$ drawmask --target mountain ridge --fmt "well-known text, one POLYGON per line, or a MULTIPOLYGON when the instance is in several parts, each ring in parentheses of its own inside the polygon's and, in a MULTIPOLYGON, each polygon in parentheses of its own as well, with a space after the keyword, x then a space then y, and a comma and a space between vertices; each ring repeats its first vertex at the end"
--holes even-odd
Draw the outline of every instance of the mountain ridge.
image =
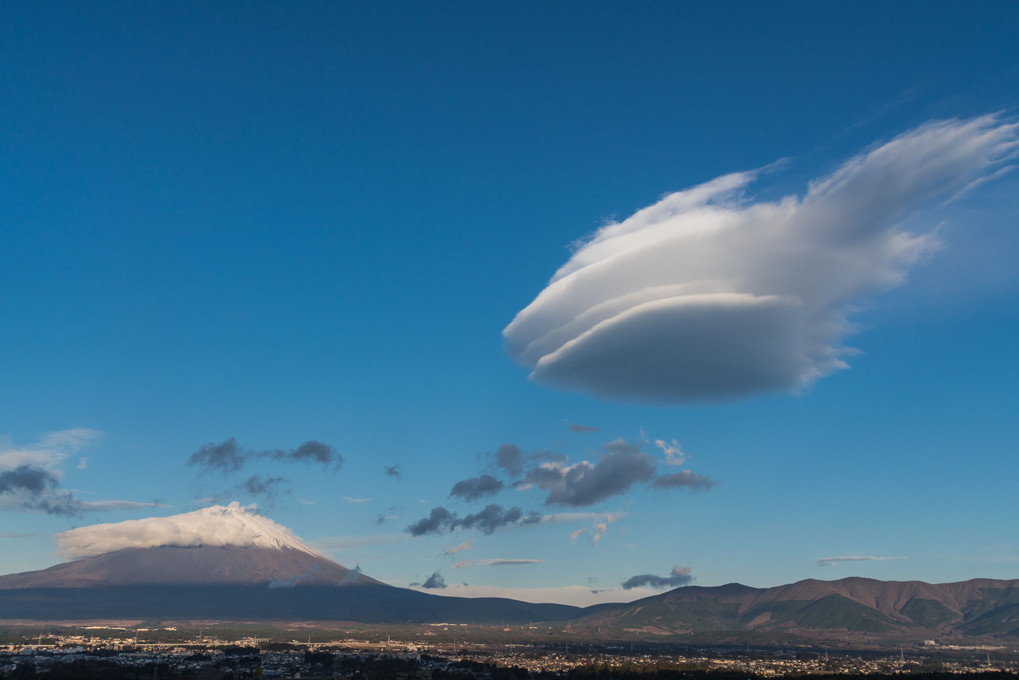
POLYGON ((1019 638, 1019 580, 976 579, 938 584, 915 581, 883 581, 855 576, 831 581, 809 579, 764 589, 735 583, 714 586, 690 585, 630 602, 583 608, 553 603, 538 604, 502 598, 452 597, 388 585, 317 554, 277 543, 275 548, 254 545, 168 546, 128 548, 75 560, 36 571, 0 576, 0 619, 60 620, 109 618, 255 620, 327 620, 375 623, 571 621, 571 630, 592 637, 623 637, 642 631, 655 636, 692 636, 717 633, 817 639, 841 631, 866 639, 989 636, 1019 638))

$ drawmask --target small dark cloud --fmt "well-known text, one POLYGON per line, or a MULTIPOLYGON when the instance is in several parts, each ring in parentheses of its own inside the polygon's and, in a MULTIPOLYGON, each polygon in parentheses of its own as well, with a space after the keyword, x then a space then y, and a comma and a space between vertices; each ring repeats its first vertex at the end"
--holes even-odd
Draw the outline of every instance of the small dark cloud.
POLYGON ((487 454, 490 459, 494 458, 495 465, 503 470, 512 477, 517 477, 524 473, 525 468, 528 463, 553 462, 563 462, 567 460, 566 456, 552 451, 539 450, 526 455, 518 446, 511 444, 502 444, 494 454, 487 454))
POLYGON ((397 478, 401 477, 401 473, 399 469, 400 465, 396 464, 391 466, 385 466, 385 471, 387 476, 397 478))
POLYGON ((428 517, 426 517, 410 525, 406 530, 413 536, 432 534, 445 533, 453 529, 457 520, 456 515, 440 506, 432 509, 428 517))
POLYGON ((641 452, 640 446, 627 442, 621 438, 614 440, 603 444, 603 448, 610 453, 615 453, 632 454, 641 452))
POLYGON ((22 464, 13 469, 0 472, 0 494, 10 494, 20 492, 36 495, 58 486, 58 481, 53 474, 41 468, 32 465, 22 464))
POLYGON ((477 513, 469 514, 462 518, 440 506, 433 508, 428 516, 409 526, 406 530, 414 536, 447 533, 457 529, 478 529, 487 534, 492 534, 495 530, 511 525, 529 525, 539 523, 542 517, 537 513, 532 512, 525 515, 521 509, 515 506, 507 509, 497 504, 490 504, 477 513))
POLYGON ((651 486, 660 489, 680 488, 701 489, 708 489, 718 484, 708 477, 695 473, 689 470, 683 470, 675 473, 660 476, 654 479, 651 486))
POLYGON ((280 449, 257 451, 241 447, 235 438, 231 438, 219 444, 211 443, 205 444, 189 458, 188 465, 198 466, 207 470, 217 470, 224 474, 237 472, 253 459, 271 459, 281 461, 320 464, 328 468, 338 469, 342 464, 344 459, 333 447, 318 441, 310 440, 293 449, 287 450, 280 449))
POLYGON ((57 489, 59 482, 54 474, 42 468, 27 464, 22 464, 13 469, 0 472, 0 495, 10 495, 18 498, 22 510, 37 511, 53 515, 79 515, 84 508, 84 504, 69 492, 62 492, 57 489))
POLYGON ((544 504, 577 507, 588 506, 616 495, 626 493, 634 483, 650 481, 655 475, 654 459, 633 446, 620 440, 606 444, 606 449, 611 451, 594 464, 585 461, 568 466, 557 464, 544 464, 530 470, 518 486, 534 485, 549 492, 544 504))
POLYGON ((287 451, 274 451, 271 456, 278 460, 300 462, 316 463, 328 467, 338 468, 342 465, 344 458, 332 447, 319 441, 309 440, 295 449, 287 451))
POLYGON ((224 474, 240 470, 252 453, 241 448, 235 438, 231 438, 219 444, 209 443, 205 444, 196 452, 191 455, 188 461, 188 465, 200 466, 208 470, 219 470, 224 474))
POLYGON ((577 433, 597 432, 601 430, 596 427, 577 424, 571 424, 568 428, 570 432, 577 433))
POLYGON ((85 508, 83 503, 69 492, 40 497, 25 503, 25 508, 38 510, 51 515, 64 515, 71 516, 81 514, 85 508))
POLYGON ((488 474, 484 474, 478 477, 469 478, 456 483, 450 492, 449 497, 459 497, 468 502, 476 500, 485 496, 492 495, 503 489, 503 482, 488 474))
POLYGON ((420 586, 427 589, 443 589, 447 587, 447 585, 444 579, 440 573, 436 571, 425 580, 425 582, 420 586))
POLYGON ((238 489, 253 496, 259 496, 263 497, 269 501, 273 501, 279 493, 284 493, 289 491, 288 486, 288 481, 285 477, 277 476, 269 477, 257 475, 253 475, 239 485, 238 489))
POLYGON ((478 528, 486 534, 490 534, 502 527, 520 522, 523 518, 523 514, 520 508, 515 506, 508 509, 496 504, 490 504, 478 513, 468 515, 459 522, 459 526, 467 529, 478 528))
POLYGON ((159 502, 142 503, 138 502, 114 500, 82 501, 70 492, 59 488, 59 480, 52 472, 33 465, 23 464, 13 469, 0 472, 0 495, 8 495, 13 497, 21 510, 40 512, 52 515, 76 516, 86 512, 129 510, 145 507, 161 507, 159 502))
POLYGON ((689 584, 694 580, 690 574, 691 568, 685 567, 674 566, 669 576, 664 577, 651 574, 644 574, 633 576, 622 583, 622 588, 626 590, 641 587, 647 587, 656 589, 673 588, 689 584))
POLYGON ((497 450, 495 454, 496 464, 512 476, 518 476, 523 472, 525 461, 525 456, 518 446, 510 444, 503 444, 497 450))

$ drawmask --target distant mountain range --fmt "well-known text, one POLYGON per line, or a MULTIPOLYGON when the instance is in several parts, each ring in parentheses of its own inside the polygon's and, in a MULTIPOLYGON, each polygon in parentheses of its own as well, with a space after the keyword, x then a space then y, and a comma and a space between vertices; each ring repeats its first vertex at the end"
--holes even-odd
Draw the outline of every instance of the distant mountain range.
POLYGON ((958 583, 932 584, 917 581, 890 582, 861 578, 848 578, 835 581, 806 580, 781 586, 763 589, 734 584, 716 587, 685 586, 663 594, 585 614, 571 624, 574 629, 622 634, 644 633, 655 636, 735 632, 756 633, 761 637, 779 634, 812 637, 843 631, 858 640, 894 637, 1019 636, 1019 580, 976 579, 958 583))
POLYGON ((24 619, 35 620, 138 619, 248 621, 345 621, 369 623, 475 622, 480 623, 569 622, 571 634, 593 638, 642 639, 698 638, 727 639, 816 639, 842 636, 859 640, 985 636, 1019 637, 1019 581, 977 579, 958 583, 888 582, 853 577, 836 581, 807 580, 788 585, 763 589, 734 584, 716 587, 687 586, 630 603, 582 608, 556 604, 535 604, 507 599, 446 597, 388 585, 343 566, 311 550, 281 544, 269 547, 225 545, 212 546, 127 548, 34 571, 0 577, 0 620, 24 619))

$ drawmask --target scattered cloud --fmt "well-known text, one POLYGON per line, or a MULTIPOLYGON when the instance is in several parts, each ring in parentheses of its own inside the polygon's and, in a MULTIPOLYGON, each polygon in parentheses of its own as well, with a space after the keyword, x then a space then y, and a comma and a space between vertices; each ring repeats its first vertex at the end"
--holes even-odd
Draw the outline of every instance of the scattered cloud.
POLYGON ((654 444, 665 454, 667 465, 682 465, 686 462, 686 457, 684 453, 681 449, 680 443, 674 438, 670 444, 661 439, 657 439, 654 444))
POLYGON ((551 513, 542 517, 542 523, 553 523, 583 521, 615 521, 625 516, 625 512, 618 511, 614 512, 573 512, 551 513))
POLYGON ((577 424, 571 424, 568 428, 570 432, 577 433, 597 432, 600 431, 598 427, 588 426, 577 424))
POLYGON ((473 547, 471 540, 467 540, 445 551, 444 555, 453 555, 459 552, 472 549, 473 547))
POLYGON ((454 570, 471 566, 472 564, 471 560, 462 560, 454 563, 453 568, 454 570))
POLYGON ((397 478, 401 477, 400 467, 399 463, 391 466, 385 466, 385 471, 387 476, 397 478))
MULTIPOLYGON (((157 502, 138 502, 122 500, 85 501, 77 497, 74 492, 61 488, 63 472, 61 466, 70 457, 75 455, 103 435, 98 431, 86 429, 73 429, 48 433, 37 442, 26 447, 9 447, 0 449, 0 510, 7 510, 73 516, 89 512, 128 510, 146 507, 163 507, 157 502)), ((81 465, 85 458, 79 457, 78 470, 86 469, 81 465)))
POLYGON ((444 589, 448 586, 440 573, 436 571, 429 576, 421 586, 422 588, 431 589, 444 589))
POLYGON ((55 488, 59 482, 52 473, 32 465, 22 464, 12 470, 7 470, 0 472, 0 494, 10 494, 22 491, 37 495, 48 489, 55 488))
POLYGON ((343 500, 348 503, 356 504, 360 504, 370 502, 373 498, 363 497, 359 497, 343 496, 343 500))
POLYGON ((843 338, 855 329, 848 319, 857 300, 902 283, 910 266, 940 245, 934 230, 941 218, 923 210, 938 210, 945 200, 1009 165, 1019 147, 1019 125, 992 115, 971 119, 930 122, 852 158, 828 176, 809 182, 803 194, 771 202, 746 197, 745 190, 762 174, 758 171, 734 173, 668 196, 622 222, 608 224, 581 243, 543 291, 503 331, 506 349, 511 358, 529 369, 532 381, 558 389, 584 392, 603 399, 667 403, 688 403, 737 399, 760 393, 797 390, 847 366, 843 338))
POLYGON ((218 470, 224 474, 239 471, 252 453, 242 449, 235 438, 231 438, 219 444, 211 443, 205 444, 196 452, 191 455, 188 461, 188 465, 198 466, 210 470, 218 470))
POLYGON ((644 574, 633 576, 622 583, 623 590, 630 590, 634 588, 645 587, 656 589, 672 588, 686 585, 692 582, 693 578, 690 574, 691 570, 689 567, 685 567, 674 566, 669 576, 663 577, 651 574, 644 574))
POLYGON ((847 562, 882 561, 907 559, 905 556, 896 556, 892 557, 888 556, 839 556, 835 557, 827 557, 819 558, 814 560, 815 564, 821 567, 825 567, 832 566, 838 563, 847 562))
POLYGON ((440 506, 433 508, 428 516, 410 525, 406 530, 413 536, 447 533, 459 529, 479 529, 486 534, 492 534, 495 530, 511 525, 524 526, 541 522, 541 516, 533 512, 525 515, 521 509, 515 506, 507 509, 498 504, 490 504, 481 511, 461 517, 440 506))
MULTIPOLYGON (((592 546, 596 545, 607 532, 608 525, 623 517, 625 513, 619 512, 612 513, 572 513, 574 515, 589 515, 583 518, 593 520, 591 528, 580 528, 575 530, 570 533, 570 539, 571 543, 575 543, 580 536, 586 533, 590 536, 592 546)), ((546 521, 567 521, 557 518, 572 515, 570 513, 564 513, 558 516, 552 515, 546 517, 546 521)))
POLYGON ((254 497, 261 497, 271 502, 275 500, 279 493, 289 493, 288 479, 280 476, 271 476, 253 475, 239 484, 237 488, 240 491, 254 497))
POLYGON ((274 449, 257 451, 240 446, 234 437, 219 443, 207 443, 189 457, 188 465, 200 467, 207 471, 218 471, 225 475, 238 471, 251 461, 257 459, 270 459, 280 461, 319 464, 327 468, 339 469, 343 462, 343 457, 332 447, 321 442, 310 440, 293 449, 286 450, 274 449))
POLYGON ((548 492, 545 505, 564 505, 574 507, 588 506, 616 495, 626 493, 634 483, 648 481, 656 475, 652 457, 629 444, 619 440, 606 444, 606 449, 610 451, 594 464, 584 461, 570 465, 544 463, 530 470, 518 484, 518 488, 538 487, 548 492))
POLYGON ((523 471, 525 463, 525 456, 518 446, 510 444, 503 444, 496 450, 495 457, 497 466, 503 469, 512 476, 519 476, 523 471))
POLYGON ((478 477, 469 478, 458 482, 454 485, 449 494, 449 498, 458 497, 468 502, 476 500, 480 498, 498 493, 504 486, 503 482, 488 474, 484 474, 478 477))
POLYGON ((35 536, 35 534, 29 533, 0 533, 0 538, 5 539, 11 539, 26 538, 35 536))
POLYGON ((543 560, 522 558, 493 558, 491 559, 485 559, 475 562, 480 566, 506 566, 529 565, 543 563, 543 560))
POLYGON ((653 488, 662 489, 682 488, 699 489, 708 489, 718 484, 708 477, 693 472, 689 470, 683 470, 681 471, 656 477, 651 485, 653 488))

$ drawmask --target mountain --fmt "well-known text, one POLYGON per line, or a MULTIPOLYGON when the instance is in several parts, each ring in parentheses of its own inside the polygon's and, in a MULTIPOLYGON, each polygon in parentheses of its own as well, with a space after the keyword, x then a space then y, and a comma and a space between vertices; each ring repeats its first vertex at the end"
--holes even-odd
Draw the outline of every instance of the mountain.
POLYGON ((125 549, 62 564, 42 570, 0 577, 0 619, 61 620, 142 618, 147 619, 293 620, 333 620, 371 623, 394 622, 522 622, 571 619, 584 612, 580 608, 555 604, 535 604, 500 598, 468 598, 446 597, 390 586, 333 562, 327 558, 292 549, 231 546, 161 547, 125 549))
POLYGON ((835 581, 806 580, 784 586, 762 589, 733 584, 716 587, 685 586, 666 593, 589 613, 572 622, 573 629, 610 633, 643 632, 655 635, 685 635, 724 632, 756 633, 762 636, 786 634, 809 637, 841 630, 860 638, 989 635, 1019 636, 1019 580, 976 579, 959 583, 931 584, 917 581, 892 582, 861 578, 848 578, 835 581))
POLYGON ((0 589, 21 588, 80 588, 110 586, 186 586, 239 585, 278 587, 299 585, 382 585, 381 583, 317 554, 287 547, 272 548, 225 545, 218 546, 131 548, 60 564, 40 571, 0 576, 0 589))
POLYGON ((367 622, 526 622, 570 619, 584 613, 580 608, 556 604, 535 604, 500 598, 466 598, 446 597, 391 586, 343 566, 307 546, 284 527, 234 502, 179 515, 81 527, 57 536, 62 551, 75 559, 43 570, 0 576, 0 618, 37 620, 110 619, 323 620, 367 622))

